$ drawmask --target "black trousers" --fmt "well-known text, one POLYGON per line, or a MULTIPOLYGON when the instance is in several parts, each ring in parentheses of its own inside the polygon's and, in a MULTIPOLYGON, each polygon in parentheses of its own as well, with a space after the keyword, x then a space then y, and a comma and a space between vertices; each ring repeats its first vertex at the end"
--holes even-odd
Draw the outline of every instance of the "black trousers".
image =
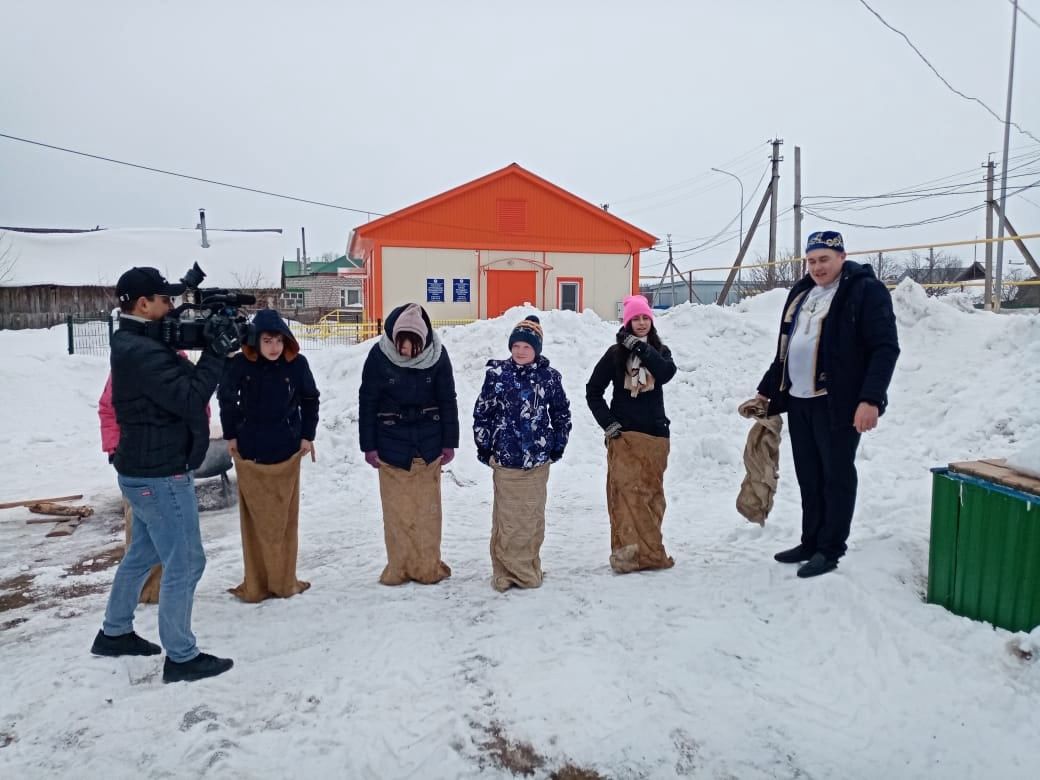
POLYGON ((854 460, 860 437, 851 422, 839 428, 832 427, 826 395, 806 400, 791 396, 788 405, 788 424, 802 506, 802 544, 809 550, 820 552, 835 560, 845 554, 854 509, 858 482, 854 460))

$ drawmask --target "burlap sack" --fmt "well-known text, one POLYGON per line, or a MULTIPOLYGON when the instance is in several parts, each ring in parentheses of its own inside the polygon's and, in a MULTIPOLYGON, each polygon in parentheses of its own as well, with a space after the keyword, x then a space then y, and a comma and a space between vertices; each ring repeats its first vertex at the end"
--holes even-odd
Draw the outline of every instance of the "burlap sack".
POLYGON ((441 462, 439 458, 427 465, 421 458, 415 458, 409 471, 380 462, 378 472, 383 513, 384 531, 388 562, 378 581, 386 585, 399 585, 411 581, 430 585, 450 576, 451 570, 440 558, 442 521, 441 504, 441 462))
POLYGON ((749 521, 763 525, 772 508, 779 475, 780 442, 783 425, 780 415, 766 416, 766 403, 756 399, 741 404, 737 411, 745 418, 753 419, 755 423, 749 432, 743 455, 746 472, 736 502, 737 511, 749 521))
POLYGON ((665 553, 661 530, 666 504, 663 482, 670 446, 668 438, 627 431, 619 437, 608 441, 607 499, 611 528, 611 550, 610 563, 615 572, 624 573, 646 569, 664 569, 674 566, 674 560, 665 553))
POLYGON ((301 593, 310 587, 310 583, 296 579, 298 540, 300 470, 301 458, 298 454, 278 464, 261 464, 240 458, 236 453, 234 459, 238 487, 241 531, 245 572, 242 584, 228 591, 244 601, 254 603, 273 597, 288 597, 301 593))
MULTIPOLYGON (((152 568, 139 596, 139 603, 157 604, 159 600, 159 595, 162 572, 162 564, 156 564, 152 568)), ((125 549, 129 549, 132 537, 132 524, 133 520, 132 507, 124 497, 123 502, 125 537, 125 549)))
POLYGON ((543 576, 540 563, 540 548, 544 540, 547 485, 550 467, 548 463, 528 470, 503 467, 492 461, 493 472, 494 500, 490 547, 493 569, 492 586, 499 591, 504 591, 514 585, 523 588, 536 588, 542 584, 543 576))

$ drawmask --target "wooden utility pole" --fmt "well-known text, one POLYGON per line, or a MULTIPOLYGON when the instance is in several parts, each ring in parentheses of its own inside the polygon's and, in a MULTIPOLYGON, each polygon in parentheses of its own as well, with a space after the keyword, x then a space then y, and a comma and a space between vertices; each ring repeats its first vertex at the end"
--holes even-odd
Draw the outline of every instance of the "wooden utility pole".
POLYGON ((777 202, 779 175, 779 163, 783 158, 779 156, 779 148, 783 143, 782 139, 775 139, 771 141, 773 147, 771 159, 772 172, 769 190, 770 196, 770 212, 768 258, 767 275, 767 286, 769 290, 775 288, 776 278, 776 252, 777 230, 777 202))
MULTIPOLYGON (((737 257, 716 302, 720 305, 725 305, 728 294, 741 266, 742 262, 764 212, 767 204, 771 199, 772 189, 767 188, 759 205, 751 224, 750 228, 745 236, 737 257)), ((771 264, 770 268, 775 268, 771 264)))
POLYGON ((799 146, 794 146, 794 238, 793 257, 802 257, 800 275, 805 275, 805 267, 804 250, 802 244, 802 214, 801 191, 801 151, 799 146))
POLYGON ((999 311, 1001 306, 1001 294, 1003 271, 1004 230, 1006 218, 1007 174, 1009 147, 1009 138, 1011 119, 1016 35, 1018 10, 1018 0, 1013 0, 1013 11, 1011 33, 1010 56, 1006 106, 1004 125, 1001 184, 999 209, 1001 217, 1001 221, 998 226, 998 239, 996 265, 996 280, 995 284, 996 292, 994 309, 999 311))
POLYGON ((998 217, 1001 217, 1003 226, 1005 227, 1011 239, 1019 250, 1023 257, 1034 273, 1040 276, 1040 265, 1026 246, 1024 242, 1017 236, 1021 235, 1014 228, 1007 217, 1001 211, 999 205, 993 204, 998 217))
MULTIPOLYGON (((663 284, 666 276, 669 277, 670 291, 670 306, 675 306, 675 275, 678 273, 680 280, 684 279, 681 271, 675 266, 673 258, 671 235, 667 234, 668 254, 668 261, 663 272, 658 286, 659 290, 663 284)), ((692 295, 689 301, 692 302, 692 295)))
POLYGON ((993 236, 994 196, 994 170, 995 164, 990 158, 984 167, 986 168, 986 227, 985 264, 984 306, 986 310, 993 310, 993 245, 992 240, 993 236))

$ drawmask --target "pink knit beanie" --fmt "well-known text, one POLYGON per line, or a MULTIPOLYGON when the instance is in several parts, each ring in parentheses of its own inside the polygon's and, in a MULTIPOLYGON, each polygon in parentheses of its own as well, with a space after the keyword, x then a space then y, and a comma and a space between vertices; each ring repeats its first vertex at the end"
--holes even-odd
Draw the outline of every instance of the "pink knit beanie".
POLYGON ((645 315, 653 319, 653 312, 646 298, 642 295, 630 295, 623 300, 623 325, 627 325, 635 317, 639 315, 645 315))

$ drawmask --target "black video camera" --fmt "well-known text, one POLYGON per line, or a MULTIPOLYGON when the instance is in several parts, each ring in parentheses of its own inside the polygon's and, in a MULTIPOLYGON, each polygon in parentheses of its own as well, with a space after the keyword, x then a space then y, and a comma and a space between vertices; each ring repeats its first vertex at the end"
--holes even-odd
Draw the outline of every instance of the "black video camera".
POLYGON ((160 321, 159 339, 179 350, 201 350, 209 347, 214 337, 222 341, 220 352, 227 354, 245 344, 252 343, 251 327, 238 307, 256 304, 255 296, 236 291, 220 288, 199 288, 206 275, 196 262, 179 281, 186 286, 185 298, 190 298, 171 311, 170 315, 160 321), (199 312, 198 316, 184 316, 191 312, 199 312), (219 322, 221 328, 212 327, 219 322))

